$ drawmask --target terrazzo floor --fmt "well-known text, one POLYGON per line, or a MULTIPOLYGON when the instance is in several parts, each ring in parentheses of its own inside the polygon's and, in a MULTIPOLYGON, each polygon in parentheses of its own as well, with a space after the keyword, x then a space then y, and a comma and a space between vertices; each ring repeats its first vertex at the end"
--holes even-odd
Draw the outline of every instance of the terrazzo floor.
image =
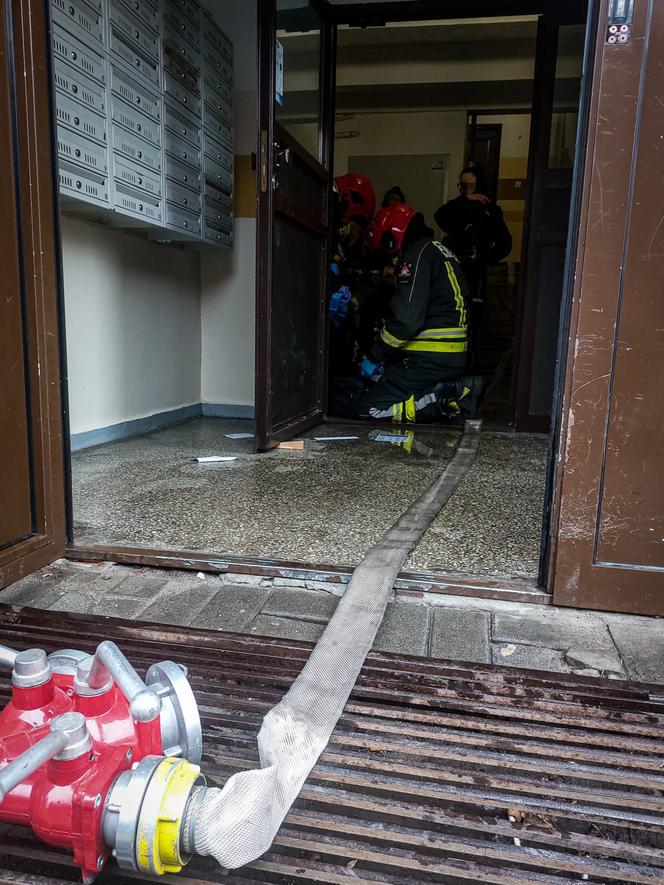
MULTIPOLYGON (((75 533, 76 543, 104 543, 172 549, 186 549, 238 556, 304 561, 320 565, 356 565, 367 550, 449 462, 459 437, 456 430, 441 429, 416 431, 412 445, 405 446, 373 440, 374 434, 398 432, 386 427, 323 425, 306 434, 304 452, 279 449, 263 454, 253 453, 253 439, 230 440, 226 433, 251 432, 251 422, 216 418, 195 418, 171 428, 73 453, 72 462, 75 533), (235 456, 232 462, 197 464, 196 456, 235 456), (353 441, 318 441, 314 437, 359 436, 353 441)), ((408 561, 407 569, 536 578, 537 574, 546 464, 546 439, 530 437, 484 434, 476 462, 451 500, 426 534, 408 561)))
POLYGON ((428 485, 450 459, 459 436, 457 431, 443 429, 435 434, 421 433, 409 451, 399 446, 369 439, 370 427, 323 425, 307 434, 304 452, 279 449, 264 454, 253 454, 253 439, 229 440, 224 434, 251 431, 249 422, 212 418, 195 418, 171 428, 74 453, 72 458, 75 537, 81 543, 114 543, 152 547, 199 550, 232 555, 305 561, 320 564, 355 565, 391 524, 428 485), (235 456, 234 462, 198 464, 194 458, 208 455, 235 456), (361 438, 351 441, 317 441, 312 437, 355 435, 361 438))
POLYGON ((439 569, 467 574, 537 578, 544 504, 548 441, 542 436, 492 434, 483 432, 480 450, 474 464, 449 502, 432 524, 408 560, 406 569, 415 571, 439 569))

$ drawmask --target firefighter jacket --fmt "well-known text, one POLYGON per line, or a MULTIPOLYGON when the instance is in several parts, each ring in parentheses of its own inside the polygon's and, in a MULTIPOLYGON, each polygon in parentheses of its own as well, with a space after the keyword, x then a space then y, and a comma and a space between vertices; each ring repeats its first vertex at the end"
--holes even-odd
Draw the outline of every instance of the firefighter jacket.
POLYGON ((425 354, 430 357, 455 355, 464 358, 468 348, 467 306, 468 290, 456 255, 441 244, 426 237, 418 240, 407 249, 397 266, 395 276, 395 292, 391 304, 391 314, 374 342, 372 355, 378 362, 394 360, 406 355, 425 354))

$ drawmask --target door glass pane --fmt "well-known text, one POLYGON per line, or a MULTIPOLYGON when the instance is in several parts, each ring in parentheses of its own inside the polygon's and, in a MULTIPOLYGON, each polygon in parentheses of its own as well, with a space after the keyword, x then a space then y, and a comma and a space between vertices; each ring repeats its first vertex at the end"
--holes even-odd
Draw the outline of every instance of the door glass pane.
POLYGON ((571 169, 573 165, 578 115, 579 97, 584 45, 585 28, 584 24, 560 25, 554 91, 552 122, 548 168, 553 169, 571 169))
POLYGON ((275 119, 317 160, 321 161, 320 110, 321 21, 311 4, 302 0, 277 0, 277 83, 275 107, 275 119), (281 82, 280 69, 283 65, 283 89, 280 89, 281 82))

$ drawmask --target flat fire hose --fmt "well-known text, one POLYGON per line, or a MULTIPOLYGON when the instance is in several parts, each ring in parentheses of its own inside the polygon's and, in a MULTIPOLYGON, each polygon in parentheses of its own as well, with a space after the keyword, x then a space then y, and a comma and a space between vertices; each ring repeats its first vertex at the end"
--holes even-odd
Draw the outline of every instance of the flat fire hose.
POLYGON ((261 768, 234 774, 222 788, 208 788, 197 812, 194 828, 194 849, 198 855, 211 855, 225 868, 238 868, 258 858, 269 849, 284 819, 329 740, 355 684, 384 616, 394 583, 410 552, 458 486, 474 460, 479 447, 481 421, 467 421, 462 438, 450 463, 418 500, 410 506, 357 566, 334 614, 299 675, 282 700, 266 714, 257 738, 261 768))

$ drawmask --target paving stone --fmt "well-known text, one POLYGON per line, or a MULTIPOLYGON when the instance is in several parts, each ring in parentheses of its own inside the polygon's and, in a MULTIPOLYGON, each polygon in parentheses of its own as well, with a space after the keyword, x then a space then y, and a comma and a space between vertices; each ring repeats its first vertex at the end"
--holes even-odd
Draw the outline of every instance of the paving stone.
POLYGON ((267 600, 269 594, 269 590, 244 585, 240 586, 223 585, 203 608, 198 611, 189 623, 193 626, 237 632, 245 630, 267 600))
POLYGON ((311 622, 261 614, 251 624, 250 631, 253 635, 274 637, 314 642, 318 640, 324 629, 324 625, 311 622))
POLYGON ((185 626, 191 625, 194 618, 214 595, 218 588, 218 584, 192 580, 190 575, 187 581, 169 581, 154 601, 140 613, 141 620, 185 626))
POLYGON ((279 588, 274 590, 263 608, 263 613, 281 615, 288 617, 303 617, 309 620, 327 622, 336 609, 339 599, 324 592, 316 592, 299 589, 279 588))
MULTIPOLYGON (((61 582, 58 586, 63 592, 75 594, 79 593, 94 600, 102 600, 115 593, 116 589, 126 576, 119 572, 114 575, 111 580, 107 580, 103 571, 92 571, 87 569, 78 571, 61 582)), ((121 596, 130 594, 117 594, 121 596)), ((164 580, 160 583, 163 587, 164 580)))
POLYGON ((39 609, 49 609, 53 607, 65 591, 65 582, 60 582, 52 586, 34 587, 26 587, 22 588, 20 593, 11 596, 0 593, 0 603, 4 604, 31 607, 39 609))
POLYGON ((626 617, 610 619, 610 630, 620 655, 626 666, 629 678, 655 682, 664 682, 664 619, 626 617))
POLYGON ((576 647, 568 650, 565 654, 565 661, 574 668, 585 669, 583 668, 591 669, 605 675, 609 673, 620 674, 624 673, 622 663, 618 655, 605 652, 597 651, 591 648, 583 647, 576 647))
POLYGON ((598 651, 615 653, 615 647, 606 625, 599 616, 589 612, 565 610, 540 606, 524 606, 524 612, 519 614, 496 612, 493 619, 492 638, 493 642, 513 643, 524 645, 541 646, 565 651, 573 647, 582 646, 598 651))
POLYGON ((152 577, 147 577, 139 571, 120 576, 120 581, 113 583, 113 590, 114 594, 124 597, 137 596, 142 597, 146 602, 153 598, 155 598, 168 582, 168 574, 164 573, 160 579, 152 577))
POLYGON ((468 611, 461 609, 436 609, 433 613, 433 621, 430 646, 430 656, 453 660, 487 663, 491 660, 489 640, 490 617, 488 613, 479 611, 468 611))
POLYGON ((95 599, 89 595, 81 592, 71 591, 63 594, 49 606, 49 610, 83 613, 90 613, 95 605, 95 599))
POLYGON ((426 655, 428 640, 428 620, 429 612, 427 607, 418 605, 394 603, 388 603, 386 614, 373 645, 373 650, 414 655, 426 655))
POLYGON ((146 606, 147 600, 134 597, 120 597, 111 595, 102 600, 98 600, 92 604, 88 611, 89 613, 112 617, 131 619, 141 616, 141 612, 146 606))
POLYGON ((504 666, 563 673, 569 673, 572 669, 566 665, 559 650, 539 646, 521 645, 510 643, 492 643, 492 663, 504 666))
POLYGON ((76 568, 72 568, 69 564, 59 565, 54 564, 26 577, 0 592, 0 603, 7 604, 30 606, 41 608, 48 608, 65 590, 64 584, 79 572, 76 568))

